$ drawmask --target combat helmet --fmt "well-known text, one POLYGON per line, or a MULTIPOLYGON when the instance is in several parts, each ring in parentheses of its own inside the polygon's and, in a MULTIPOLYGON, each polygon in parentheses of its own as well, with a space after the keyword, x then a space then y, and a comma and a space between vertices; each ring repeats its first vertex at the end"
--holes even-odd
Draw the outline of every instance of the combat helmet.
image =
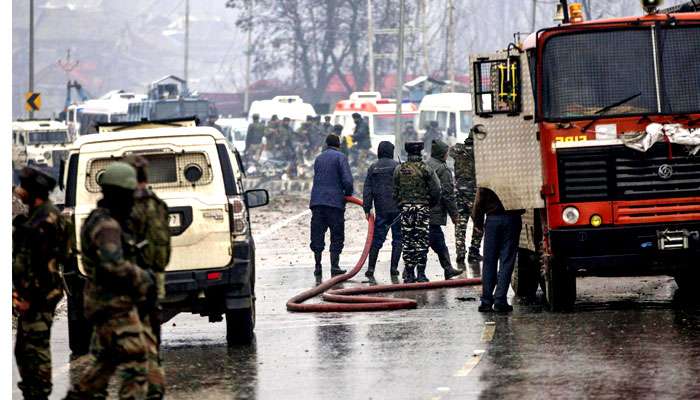
POLYGON ((103 172, 98 175, 97 180, 98 184, 102 187, 109 186, 117 187, 129 190, 135 190, 137 186, 137 181, 136 170, 130 165, 124 162, 114 162, 107 167, 103 172))

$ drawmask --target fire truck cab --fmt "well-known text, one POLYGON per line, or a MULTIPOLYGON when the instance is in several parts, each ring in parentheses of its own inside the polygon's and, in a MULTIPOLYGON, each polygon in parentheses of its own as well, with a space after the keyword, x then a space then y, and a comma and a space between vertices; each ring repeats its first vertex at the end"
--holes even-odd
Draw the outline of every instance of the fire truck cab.
POLYGON ((472 56, 475 116, 474 122, 475 154, 478 186, 494 191, 507 209, 526 210, 513 283, 517 295, 531 296, 540 284, 552 311, 572 309, 576 299, 576 275, 614 276, 673 275, 682 293, 697 295, 692 287, 700 280, 700 77, 700 12, 669 14, 653 12, 645 16, 566 24, 541 30, 521 44, 511 43, 507 49, 496 54, 472 56))
MULTIPOLYGON (((371 142, 371 150, 376 153, 376 149, 381 141, 388 141, 395 145, 396 100, 382 98, 380 92, 353 92, 348 100, 337 101, 332 117, 333 124, 339 124, 343 126, 343 136, 352 136, 355 126, 352 114, 357 113, 367 120, 371 142)), ((402 103, 400 117, 402 133, 406 122, 415 122, 418 114, 418 109, 414 103, 402 103)))

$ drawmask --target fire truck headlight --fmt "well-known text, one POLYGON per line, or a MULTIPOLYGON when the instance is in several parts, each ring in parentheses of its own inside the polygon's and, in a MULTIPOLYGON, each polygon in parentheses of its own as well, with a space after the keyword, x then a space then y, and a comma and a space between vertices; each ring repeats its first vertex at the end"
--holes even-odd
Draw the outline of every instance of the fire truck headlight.
POLYGON ((568 224, 574 224, 578 222, 580 215, 579 210, 575 207, 567 207, 563 210, 562 217, 563 221, 568 224))
POLYGON ((590 219, 590 223, 593 227, 597 227, 601 225, 602 223, 602 219, 600 215, 594 214, 590 219))

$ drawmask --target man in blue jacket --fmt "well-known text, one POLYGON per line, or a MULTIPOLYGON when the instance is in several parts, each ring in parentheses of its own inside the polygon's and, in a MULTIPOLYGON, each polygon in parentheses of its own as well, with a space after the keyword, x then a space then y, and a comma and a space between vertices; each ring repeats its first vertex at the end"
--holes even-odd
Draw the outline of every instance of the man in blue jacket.
POLYGON ((347 272, 339 268, 339 258, 344 246, 345 201, 344 197, 353 195, 353 179, 347 158, 340 150, 340 138, 332 134, 327 136, 326 141, 327 148, 316 158, 314 165, 314 177, 311 195, 310 206, 312 213, 310 233, 311 239, 310 247, 315 257, 315 266, 314 275, 318 277, 322 276, 322 253, 325 247, 324 239, 326 230, 330 229, 331 276, 335 276, 347 272))
POLYGON ((401 255, 402 248, 400 223, 397 222, 399 215, 398 205, 393 198, 394 172, 399 163, 393 159, 394 155, 394 145, 387 141, 381 141, 378 147, 378 160, 369 167, 364 185, 363 196, 363 206, 366 216, 370 215, 373 205, 376 211, 376 219, 374 235, 369 256, 368 269, 364 275, 370 279, 374 278, 374 272, 380 250, 390 229, 392 233, 392 251, 390 269, 391 276, 399 276, 398 265, 401 255))

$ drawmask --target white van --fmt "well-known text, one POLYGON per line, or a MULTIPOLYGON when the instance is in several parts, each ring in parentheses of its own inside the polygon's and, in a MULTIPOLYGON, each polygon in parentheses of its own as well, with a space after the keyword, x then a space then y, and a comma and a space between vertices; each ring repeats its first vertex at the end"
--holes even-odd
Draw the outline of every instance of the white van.
POLYGON ((215 125, 218 126, 228 141, 241 153, 245 152, 247 131, 249 124, 248 120, 245 118, 220 118, 216 120, 215 125))
MULTIPOLYGON (((197 127, 192 120, 189 126, 173 128, 172 124, 144 123, 142 128, 129 123, 119 128, 109 126, 114 131, 80 137, 70 149, 61 179, 65 194, 64 214, 71 216, 77 233, 102 194, 97 180, 109 164, 132 154, 139 154, 148 160, 149 187, 169 206, 172 256, 165 272, 166 298, 161 302, 164 322, 181 312, 189 312, 207 317, 210 322, 221 321, 226 316, 228 343, 246 343, 252 341, 255 318, 255 249, 249 221, 249 209, 267 204, 268 196, 265 190, 243 190, 240 156, 218 130, 211 127, 197 127)), ((90 331, 89 323, 83 316, 82 299, 85 271, 78 255, 77 265, 69 266, 65 274, 68 287, 69 340, 71 349, 78 354, 86 350, 90 331)), ((80 248, 80 235, 76 234, 75 243, 80 248)))
POLYGON ((48 169, 54 176, 58 176, 58 169, 61 160, 65 158, 66 148, 69 142, 67 131, 67 127, 63 122, 52 120, 28 120, 24 121, 13 121, 12 125, 13 137, 13 165, 16 170, 26 165, 34 165, 38 167, 48 169))
POLYGON ((305 103, 300 96, 276 96, 269 100, 256 100, 251 103, 248 114, 248 123, 252 122, 252 116, 257 113, 263 122, 269 121, 275 114, 281 120, 286 117, 291 120, 291 126, 296 130, 307 118, 307 116, 317 116, 316 112, 311 104, 305 103))
POLYGON ((440 129, 447 137, 449 145, 464 142, 471 128, 473 112, 471 94, 467 93, 443 93, 426 95, 422 100, 418 108, 420 114, 417 129, 421 138, 425 133, 428 125, 430 121, 437 121, 440 129))
MULTIPOLYGON (((337 101, 332 117, 332 123, 343 125, 343 136, 352 136, 355 126, 352 114, 357 113, 367 120, 368 124, 371 142, 371 151, 376 153, 380 141, 388 141, 394 144, 395 138, 396 104, 396 100, 383 98, 379 92, 353 92, 348 100, 337 101)), ((402 132, 406 122, 414 122, 418 114, 418 110, 414 103, 402 103, 400 118, 402 132)))

